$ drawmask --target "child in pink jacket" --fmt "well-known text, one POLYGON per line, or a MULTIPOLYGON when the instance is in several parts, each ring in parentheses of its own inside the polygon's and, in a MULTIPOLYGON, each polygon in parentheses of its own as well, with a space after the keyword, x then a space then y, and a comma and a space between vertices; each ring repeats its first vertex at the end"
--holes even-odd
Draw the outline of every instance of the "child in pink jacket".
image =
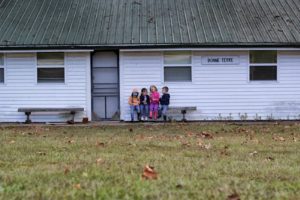
POLYGON ((155 121, 156 120, 158 116, 158 112, 159 104, 160 94, 159 94, 156 86, 152 85, 150 88, 150 111, 149 118, 152 119, 152 117, 155 121))

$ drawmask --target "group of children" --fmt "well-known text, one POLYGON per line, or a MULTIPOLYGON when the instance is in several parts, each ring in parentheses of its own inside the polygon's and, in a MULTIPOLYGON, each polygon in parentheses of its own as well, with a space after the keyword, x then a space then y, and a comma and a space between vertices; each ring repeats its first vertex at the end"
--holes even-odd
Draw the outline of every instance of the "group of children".
POLYGON ((159 119, 159 113, 160 109, 164 120, 165 122, 167 119, 167 113, 170 102, 170 99, 169 88, 165 86, 165 87, 162 88, 162 94, 161 98, 160 95, 158 91, 156 86, 152 85, 150 88, 150 95, 148 95, 148 90, 145 88, 142 89, 140 95, 138 89, 133 89, 133 90, 128 102, 130 106, 131 114, 131 121, 134 121, 134 116, 136 111, 137 112, 138 120, 145 121, 149 120, 147 119, 149 118, 155 120, 159 119))

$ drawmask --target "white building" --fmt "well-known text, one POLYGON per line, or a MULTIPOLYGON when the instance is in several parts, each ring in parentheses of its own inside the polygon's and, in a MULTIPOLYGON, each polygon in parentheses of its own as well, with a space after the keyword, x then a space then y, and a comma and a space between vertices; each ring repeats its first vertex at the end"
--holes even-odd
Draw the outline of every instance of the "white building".
MULTIPOLYGON (((159 0, 154 2, 145 0, 114 0, 110 1, 100 0, 87 2, 74 0, 62 1, 33 0, 26 4, 13 1, 0 1, 0 122, 24 122, 26 118, 24 113, 18 112, 18 108, 68 108, 79 107, 85 110, 76 114, 76 121, 81 121, 85 117, 92 121, 105 120, 130 120, 128 98, 133 88, 140 88, 156 85, 159 89, 167 85, 170 89, 172 107, 192 106, 198 108, 186 115, 188 120, 266 120, 275 119, 286 120, 300 119, 300 3, 292 0, 280 1, 267 0, 263 1, 215 0, 159 0)), ((38 112, 31 115, 34 122, 61 122, 70 119, 70 114, 64 112, 58 113, 38 112)), ((180 119, 182 115, 171 113, 172 118, 180 119)))

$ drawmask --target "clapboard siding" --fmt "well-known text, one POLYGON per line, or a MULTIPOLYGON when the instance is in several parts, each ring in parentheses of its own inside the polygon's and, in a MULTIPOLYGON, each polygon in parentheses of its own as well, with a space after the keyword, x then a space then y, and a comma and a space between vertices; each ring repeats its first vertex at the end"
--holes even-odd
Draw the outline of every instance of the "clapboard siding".
MULTIPOLYGON (((249 82, 249 60, 248 51, 230 51, 215 52, 193 51, 192 68, 192 83, 163 83, 163 56, 162 52, 121 52, 120 59, 121 105, 121 119, 126 120, 130 120, 129 109, 127 99, 131 92, 132 88, 137 88, 148 87, 153 84, 161 88, 165 85, 169 86, 171 97, 171 106, 196 106, 198 110, 187 115, 188 120, 220 120, 233 119, 238 120, 247 118, 249 120, 261 118, 262 119, 300 119, 300 51, 278 51, 278 81, 264 82, 249 82), (238 56, 241 62, 236 65, 203 65, 201 61, 201 57, 208 56, 238 56)), ((181 117, 178 114, 170 113, 176 118, 181 117)))
MULTIPOLYGON (((25 114, 17 112, 18 108, 23 107, 83 107, 86 111, 76 114, 76 121, 81 121, 83 117, 90 117, 90 99, 89 95, 90 81, 90 53, 65 53, 65 84, 37 84, 37 78, 36 53, 7 53, 5 56, 5 84, 0 85, 0 122, 25 122, 25 114)), ((32 120, 35 122, 62 122, 69 119, 70 115, 66 113, 32 113, 32 120)))

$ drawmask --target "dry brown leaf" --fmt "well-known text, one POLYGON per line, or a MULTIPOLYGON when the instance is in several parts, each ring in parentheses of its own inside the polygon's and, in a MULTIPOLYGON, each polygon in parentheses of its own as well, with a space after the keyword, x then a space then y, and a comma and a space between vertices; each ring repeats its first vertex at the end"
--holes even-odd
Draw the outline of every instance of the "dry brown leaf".
POLYGON ((211 148, 211 144, 210 143, 206 144, 200 139, 198 139, 197 144, 200 148, 204 149, 208 149, 207 150, 211 148))
POLYGON ((192 145, 187 141, 183 141, 181 142, 182 146, 189 147, 192 145))
POLYGON ((68 140, 67 143, 72 144, 76 142, 73 140, 68 140))
POLYGON ((96 164, 99 165, 103 163, 103 160, 101 158, 97 158, 99 159, 96 159, 96 164))
POLYGON ((64 169, 64 173, 65 175, 69 173, 70 172, 70 168, 66 166, 64 169))
POLYGON ((240 198, 239 194, 237 194, 236 192, 232 194, 227 197, 227 200, 240 200, 240 198))
POLYGON ((81 184, 79 182, 78 184, 74 184, 73 187, 76 189, 81 189, 81 184))
POLYGON ((256 151, 252 152, 248 155, 253 156, 254 156, 258 154, 258 153, 259 152, 256 151))
POLYGON ((37 152, 38 155, 46 155, 46 152, 37 152))
POLYGON ((202 138, 211 139, 213 139, 213 135, 211 133, 203 132, 202 131, 201 136, 202 138))
POLYGON ((204 144, 204 148, 208 150, 209 149, 211 149, 212 145, 210 143, 205 145, 204 144))
POLYGON ((9 142, 9 144, 13 144, 17 141, 12 140, 9 142))
POLYGON ((274 161, 275 159, 274 158, 269 156, 269 157, 266 158, 267 161, 274 161))
POLYGON ((193 137, 194 133, 192 132, 188 132, 186 133, 187 137, 193 137))
POLYGON ((259 144, 260 142, 257 138, 254 138, 250 139, 251 141, 252 142, 255 144, 259 144))
POLYGON ((105 143, 103 142, 97 141, 96 144, 96 146, 100 147, 104 147, 105 145, 105 143))
POLYGON ((296 142, 299 140, 295 137, 293 137, 293 141, 296 142))
POLYGON ((273 140, 278 141, 285 141, 285 138, 280 136, 273 136, 273 140))
POLYGON ((158 178, 158 174, 157 173, 154 169, 154 167, 147 165, 144 167, 143 175, 142 173, 142 178, 148 180, 153 180, 158 178))
POLYGON ((203 140, 199 139, 197 141, 197 145, 201 147, 205 144, 204 143, 203 140))

